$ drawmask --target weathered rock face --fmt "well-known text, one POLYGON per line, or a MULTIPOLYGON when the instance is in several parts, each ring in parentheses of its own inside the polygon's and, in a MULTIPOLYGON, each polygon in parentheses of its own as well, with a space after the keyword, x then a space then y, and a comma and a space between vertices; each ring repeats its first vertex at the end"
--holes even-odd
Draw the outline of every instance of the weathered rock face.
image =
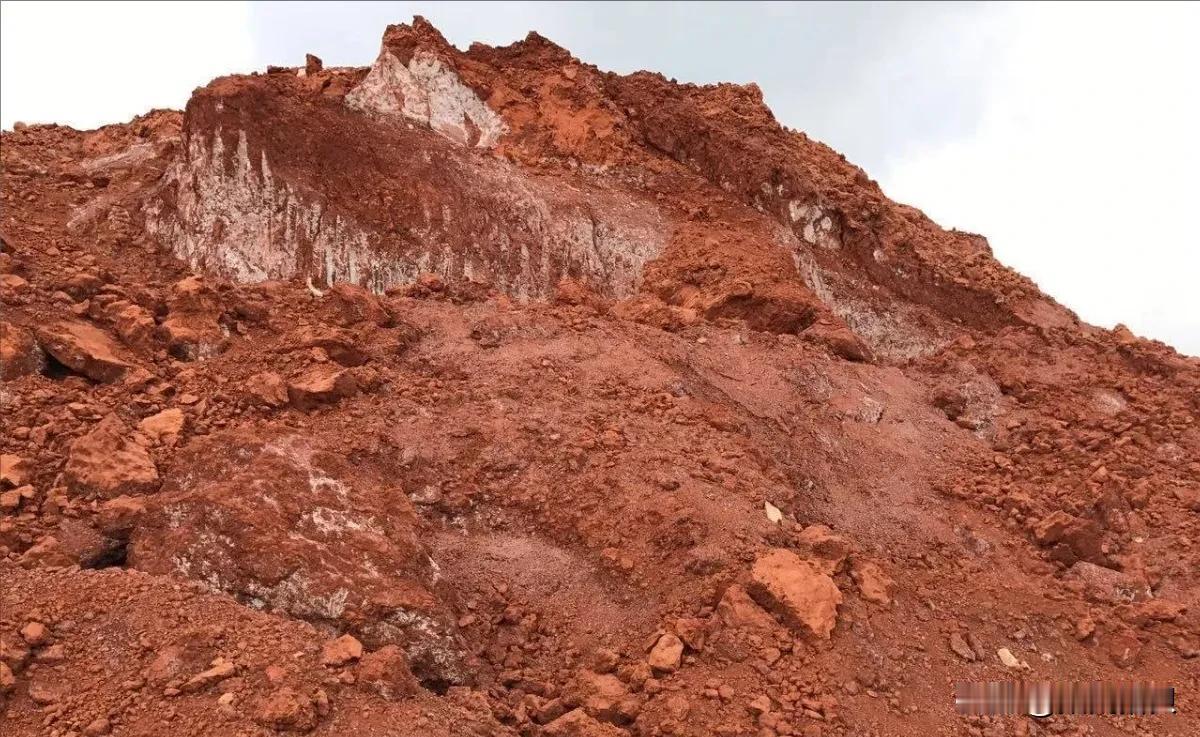
POLYGON ((466 680, 465 657, 448 611, 432 590, 439 570, 417 538, 416 519, 404 493, 382 486, 380 479, 356 479, 344 459, 309 448, 300 438, 285 437, 266 442, 242 437, 219 439, 194 450, 185 463, 196 463, 198 473, 177 475, 178 481, 153 498, 130 543, 129 562, 137 569, 192 578, 256 607, 270 609, 357 634, 370 648, 394 643, 404 650, 415 676, 436 688, 466 680), (205 449, 223 447, 219 454, 205 449))
POLYGON ((267 87, 249 80, 221 80, 198 93, 188 105, 182 157, 170 173, 159 201, 150 207, 149 224, 188 262, 242 282, 306 275, 321 283, 348 281, 378 291, 413 282, 420 273, 435 272, 453 280, 482 279, 517 297, 544 297, 563 276, 581 276, 609 295, 624 296, 636 290, 643 264, 661 252, 670 228, 659 207, 604 183, 578 181, 568 189, 558 177, 533 175, 495 157, 472 155, 464 147, 463 120, 479 145, 490 145, 502 129, 499 118, 455 78, 454 70, 423 51, 402 65, 386 47, 374 69, 345 99, 328 89, 315 93, 316 108, 301 103, 285 85, 301 85, 301 80, 272 79, 267 87), (420 120, 416 129, 393 118, 420 120), (279 136, 280 126, 293 129, 295 135, 279 136), (392 103, 398 90, 407 91, 401 102, 392 103))
POLYGON ((65 471, 66 480, 70 489, 77 494, 108 499, 123 495, 145 493, 156 489, 159 479, 157 470, 146 449, 133 438, 132 432, 116 414, 110 414, 85 435, 76 440, 72 445, 65 471))

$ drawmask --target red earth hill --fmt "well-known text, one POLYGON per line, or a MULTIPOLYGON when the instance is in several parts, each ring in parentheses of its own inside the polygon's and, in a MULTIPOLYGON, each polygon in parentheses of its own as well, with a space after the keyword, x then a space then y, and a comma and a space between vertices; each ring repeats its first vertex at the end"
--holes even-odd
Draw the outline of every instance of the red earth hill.
POLYGON ((422 19, 390 28, 370 69, 323 69, 320 62, 219 79, 196 91, 185 112, 159 111, 93 132, 20 124, 0 145, 0 400, 0 721, 5 735, 372 734, 574 736, 1196 734, 1200 591, 1200 365, 1160 344, 1087 325, 992 257, 983 237, 941 229, 915 209, 890 202, 868 176, 829 148, 777 123, 754 85, 681 86, 653 73, 606 74, 536 34, 508 47, 458 50, 422 19), (1137 720, 955 717, 951 705, 956 680, 1162 680, 1178 686, 1180 714, 1137 720))

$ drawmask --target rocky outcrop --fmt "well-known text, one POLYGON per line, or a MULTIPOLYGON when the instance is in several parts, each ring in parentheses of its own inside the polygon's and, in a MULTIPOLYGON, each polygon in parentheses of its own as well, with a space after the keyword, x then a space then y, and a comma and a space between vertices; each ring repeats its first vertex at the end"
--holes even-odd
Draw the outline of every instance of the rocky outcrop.
POLYGON ((380 478, 357 478, 345 461, 307 446, 300 438, 282 437, 269 441, 222 437, 193 450, 184 462, 204 468, 204 473, 176 475, 176 481, 152 500, 130 543, 129 563, 142 570, 199 580, 213 590, 228 593, 256 608, 265 608, 353 633, 369 647, 396 645, 403 650, 414 673, 426 684, 437 688, 467 680, 466 655, 447 610, 433 591, 438 569, 417 537, 416 519, 406 496, 383 486, 380 478))
POLYGON ((459 145, 489 148, 494 147, 506 128, 500 116, 485 104, 478 94, 460 80, 451 58, 440 52, 449 46, 438 32, 426 23, 418 22, 415 27, 393 26, 385 34, 380 54, 364 79, 346 95, 345 102, 350 108, 384 117, 398 117, 419 122, 459 145), (423 33, 431 42, 426 48, 414 47, 412 36, 423 33))

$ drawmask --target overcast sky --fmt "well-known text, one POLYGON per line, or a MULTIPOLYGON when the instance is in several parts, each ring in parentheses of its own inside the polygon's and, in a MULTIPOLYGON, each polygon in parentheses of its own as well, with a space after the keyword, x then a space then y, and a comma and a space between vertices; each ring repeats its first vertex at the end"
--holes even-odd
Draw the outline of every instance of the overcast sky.
POLYGON ((14 121, 55 121, 85 128, 125 120, 152 107, 183 107, 192 89, 221 74, 303 62, 304 52, 314 52, 331 65, 365 65, 374 60, 384 26, 423 13, 460 49, 475 41, 504 45, 535 29, 601 69, 626 72, 647 68, 689 82, 757 81, 779 120, 839 149, 878 180, 892 198, 915 205, 943 225, 985 234, 999 259, 1021 271, 1088 321, 1108 327, 1118 322, 1200 356, 1200 153, 1200 4, 951 4, 385 3, 1 3, 0 9, 0 124, 8 130, 14 121))

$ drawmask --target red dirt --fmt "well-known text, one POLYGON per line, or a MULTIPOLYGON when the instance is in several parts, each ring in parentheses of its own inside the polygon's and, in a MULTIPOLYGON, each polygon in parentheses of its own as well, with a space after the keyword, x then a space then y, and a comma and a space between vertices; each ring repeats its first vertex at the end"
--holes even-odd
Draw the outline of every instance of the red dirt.
POLYGON ((217 80, 195 93, 185 113, 161 111, 88 133, 57 126, 21 126, 1 139, 0 370, 0 722, 6 735, 432 734, 623 735, 1199 734, 1200 638, 1200 363, 1157 343, 1087 325, 992 257, 983 237, 940 229, 916 210, 888 201, 868 176, 828 148, 777 124, 755 87, 677 85, 655 74, 605 74, 535 34, 509 47, 456 50, 421 19, 389 29, 373 70, 300 67, 217 80), (1149 718, 957 718, 951 706, 955 680, 1162 680, 1177 686, 1180 714, 1149 718), (1014 672, 998 659, 1003 647, 1029 666, 1014 672))

